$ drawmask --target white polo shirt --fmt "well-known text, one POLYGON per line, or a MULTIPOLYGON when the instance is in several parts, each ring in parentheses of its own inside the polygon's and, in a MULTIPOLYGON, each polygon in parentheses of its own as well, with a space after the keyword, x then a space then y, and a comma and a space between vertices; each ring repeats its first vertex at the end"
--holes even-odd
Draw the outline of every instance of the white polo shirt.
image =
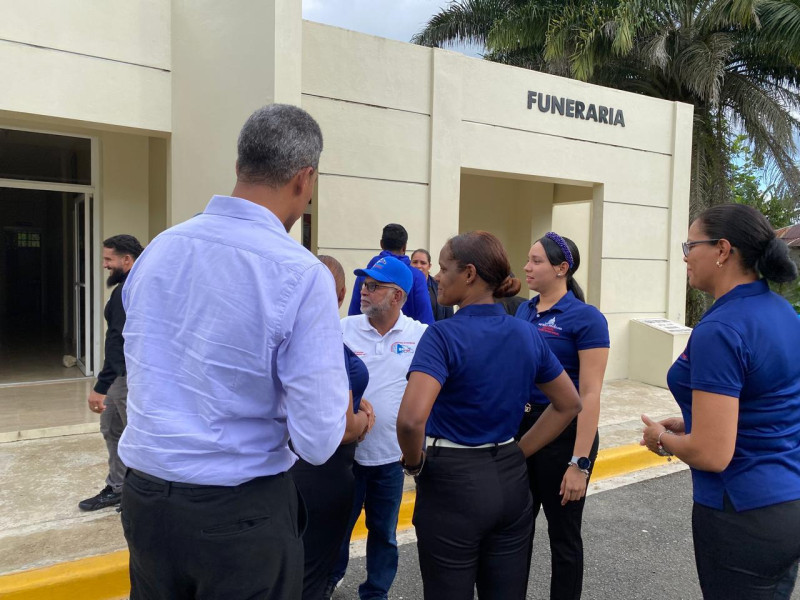
POLYGON ((374 329, 365 314, 346 317, 341 320, 345 344, 366 364, 369 374, 369 382, 363 396, 374 407, 376 419, 374 427, 356 449, 355 460, 362 466, 376 466, 398 461, 401 455, 396 432, 396 421, 399 408, 407 383, 406 377, 418 343, 428 326, 401 314, 395 324, 383 337, 374 329))

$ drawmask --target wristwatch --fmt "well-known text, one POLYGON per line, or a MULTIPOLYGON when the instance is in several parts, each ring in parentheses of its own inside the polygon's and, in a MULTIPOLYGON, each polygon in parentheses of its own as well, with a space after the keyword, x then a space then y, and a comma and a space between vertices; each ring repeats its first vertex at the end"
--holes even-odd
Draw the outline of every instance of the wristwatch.
POLYGON ((583 457, 572 456, 572 457, 568 464, 570 466, 576 466, 579 470, 585 474, 588 479, 590 472, 591 462, 589 458, 583 457))

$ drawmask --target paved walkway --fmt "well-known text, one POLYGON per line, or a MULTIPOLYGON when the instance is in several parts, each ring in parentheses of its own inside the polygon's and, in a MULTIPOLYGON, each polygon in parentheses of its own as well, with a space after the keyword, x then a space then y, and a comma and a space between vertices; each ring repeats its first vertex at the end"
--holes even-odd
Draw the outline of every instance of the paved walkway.
MULTIPOLYGON (((116 551, 126 547, 118 515, 113 508, 91 513, 80 512, 77 502, 96 493, 103 487, 107 467, 105 445, 100 435, 96 416, 87 411, 84 420, 79 417, 85 403, 85 381, 55 385, 52 390, 62 395, 62 408, 52 401, 49 411, 41 411, 34 440, 30 431, 20 434, 10 422, 3 423, 0 409, 0 435, 19 440, 0 443, 0 575, 116 551)), ((641 429, 640 414, 644 412, 655 418, 677 415, 677 407, 668 391, 636 382, 624 380, 608 382, 604 385, 600 427, 601 449, 639 442, 641 429)), ((23 423, 30 415, 21 414, 13 418, 23 423)), ((5 412, 11 414, 12 410, 6 407, 5 412)))

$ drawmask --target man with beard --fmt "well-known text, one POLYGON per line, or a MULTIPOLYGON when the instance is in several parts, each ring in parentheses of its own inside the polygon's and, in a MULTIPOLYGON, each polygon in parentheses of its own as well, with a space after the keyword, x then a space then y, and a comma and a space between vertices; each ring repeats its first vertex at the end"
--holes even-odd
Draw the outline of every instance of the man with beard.
POLYGON ((144 249, 135 237, 123 234, 110 237, 103 242, 103 267, 110 272, 106 282, 108 287, 115 286, 104 311, 107 327, 105 342, 105 358, 103 368, 98 375, 96 384, 88 399, 89 408, 100 415, 100 429, 107 445, 109 470, 105 487, 96 495, 79 502, 80 510, 92 511, 120 504, 125 468, 117 453, 118 442, 127 423, 127 389, 123 331, 126 317, 121 294, 123 285, 132 266, 144 249))
POLYGON ((412 270, 395 256, 382 256, 367 268, 353 271, 363 282, 360 288, 360 306, 362 314, 342 319, 344 342, 367 366, 369 381, 363 396, 371 402, 375 416, 375 424, 369 435, 356 447, 354 467, 355 483, 354 505, 350 516, 349 529, 324 597, 328 599, 345 573, 349 556, 349 543, 352 530, 363 506, 366 512, 367 538, 367 579, 359 588, 360 599, 385 599, 396 575, 398 560, 396 530, 404 483, 403 471, 399 462, 401 454, 396 433, 396 419, 407 381, 406 376, 418 342, 428 326, 403 314, 401 310, 413 285, 412 270))

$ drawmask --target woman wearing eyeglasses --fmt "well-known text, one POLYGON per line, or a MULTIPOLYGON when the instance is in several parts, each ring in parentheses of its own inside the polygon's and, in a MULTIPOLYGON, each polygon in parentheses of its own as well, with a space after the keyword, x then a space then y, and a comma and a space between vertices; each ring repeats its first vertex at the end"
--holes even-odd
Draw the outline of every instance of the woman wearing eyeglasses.
POLYGON ((696 564, 704 599, 789 599, 795 564, 800 557, 800 360, 798 356, 800 321, 786 300, 770 291, 766 281, 789 282, 797 278, 797 268, 789 258, 786 244, 777 238, 767 220, 755 208, 731 203, 707 209, 692 223, 683 247, 690 286, 713 295, 716 300, 694 329, 685 350, 669 370, 667 381, 684 417, 654 422, 643 414, 644 427, 642 444, 657 454, 677 456, 691 467, 694 491, 692 522, 696 564))
MULTIPOLYGON (((598 427, 601 390, 609 352, 609 335, 607 321, 597 308, 585 303, 584 295, 574 276, 580 265, 580 255, 573 241, 554 232, 549 232, 532 245, 524 270, 528 287, 539 294, 518 308, 516 316, 533 324, 559 360, 580 393, 583 409, 579 416, 554 440, 527 460, 530 488, 532 493, 534 526, 539 509, 543 508, 547 519, 551 556, 550 600, 576 600, 581 597, 584 564, 581 528, 586 491, 599 446, 598 427)), ((523 419, 518 436, 522 436, 537 422, 549 404, 547 397, 534 388, 528 411, 523 419)))
POLYGON ((489 233, 476 231, 451 238, 440 252, 437 278, 439 303, 460 308, 452 318, 434 323, 422 336, 409 370, 408 383, 397 418, 397 433, 407 473, 416 475, 418 485, 414 516, 425 599, 433 600, 472 600, 476 585, 480 599, 524 600, 527 586, 528 558, 532 520, 525 459, 557 436, 580 411, 580 399, 568 376, 533 326, 508 315, 493 299, 517 294, 521 283, 510 276, 509 260, 499 240, 489 233), (552 402, 534 427, 517 444, 513 441, 528 400, 537 385, 552 402))

